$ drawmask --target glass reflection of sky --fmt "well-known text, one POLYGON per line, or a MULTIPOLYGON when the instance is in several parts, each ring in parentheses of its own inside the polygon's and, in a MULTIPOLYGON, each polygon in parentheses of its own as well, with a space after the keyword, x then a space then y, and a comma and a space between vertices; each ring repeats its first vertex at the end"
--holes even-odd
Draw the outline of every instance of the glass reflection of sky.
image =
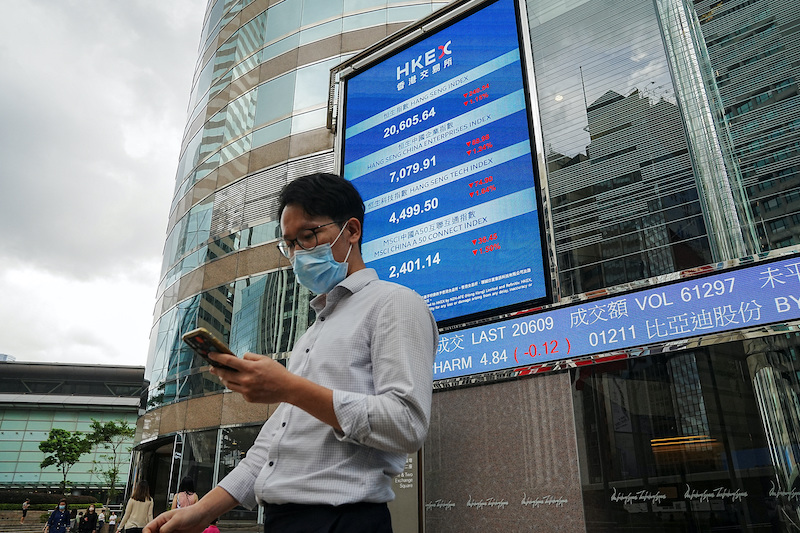
POLYGON ((534 0, 528 4, 535 72, 546 149, 572 157, 585 152, 590 140, 587 130, 586 108, 610 90, 625 96, 637 90, 656 102, 661 98, 676 103, 656 14, 652 4, 625 0, 612 2, 596 0, 552 3, 548 0, 534 0))

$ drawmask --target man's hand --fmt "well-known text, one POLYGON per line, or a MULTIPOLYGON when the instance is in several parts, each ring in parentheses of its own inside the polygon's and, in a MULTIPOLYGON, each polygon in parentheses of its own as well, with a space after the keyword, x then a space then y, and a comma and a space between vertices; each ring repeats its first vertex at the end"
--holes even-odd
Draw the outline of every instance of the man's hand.
POLYGON ((278 403, 288 401, 292 387, 293 380, 298 377, 287 371, 283 365, 268 357, 247 352, 242 359, 228 354, 213 352, 208 357, 238 371, 232 371, 212 366, 209 371, 218 377, 223 384, 232 391, 240 393, 248 403, 278 403))
POLYGON ((205 520, 204 516, 191 506, 185 508, 168 511, 161 514, 143 528, 143 533, 201 533, 207 527, 210 522, 205 520))
POLYGON ((161 514, 143 528, 143 533, 200 533, 216 518, 235 507, 238 503, 228 492, 219 487, 215 487, 195 504, 184 508, 168 511, 161 514))
POLYGON ((218 362, 235 369, 233 371, 211 366, 210 372, 219 377, 222 383, 231 390, 242 394, 246 401, 253 403, 289 403, 302 409, 338 431, 342 431, 333 407, 333 391, 290 372, 282 365, 271 358, 251 353, 245 353, 243 360, 228 354, 213 352, 208 357, 218 362))

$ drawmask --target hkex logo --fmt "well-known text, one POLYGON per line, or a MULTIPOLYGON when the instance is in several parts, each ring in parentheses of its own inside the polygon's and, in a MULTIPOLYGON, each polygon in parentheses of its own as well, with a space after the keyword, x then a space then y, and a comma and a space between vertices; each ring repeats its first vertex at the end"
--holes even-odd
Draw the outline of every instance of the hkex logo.
POLYGON ((450 40, 444 44, 430 50, 418 56, 410 61, 405 62, 405 64, 397 67, 397 80, 400 81, 402 76, 409 76, 415 74, 418 70, 420 71, 433 64, 446 55, 451 55, 450 45, 452 41, 450 40))

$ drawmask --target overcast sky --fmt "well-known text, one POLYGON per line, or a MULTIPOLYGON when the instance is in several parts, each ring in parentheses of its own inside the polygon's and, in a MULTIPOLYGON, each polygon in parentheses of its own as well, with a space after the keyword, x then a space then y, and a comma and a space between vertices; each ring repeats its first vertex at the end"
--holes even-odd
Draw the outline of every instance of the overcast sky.
POLYGON ((20 0, 5 3, 0 23, 0 223, 0 352, 22 361, 145 365, 163 245, 206 0, 20 0))

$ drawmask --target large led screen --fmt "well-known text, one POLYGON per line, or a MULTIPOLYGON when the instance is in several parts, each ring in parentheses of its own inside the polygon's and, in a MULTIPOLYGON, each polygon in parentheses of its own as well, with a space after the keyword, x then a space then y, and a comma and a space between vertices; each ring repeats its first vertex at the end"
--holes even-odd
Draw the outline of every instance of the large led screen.
POLYGON ((459 377, 605 353, 612 353, 644 346, 644 354, 650 345, 673 342, 735 330, 756 328, 775 323, 800 320, 800 257, 791 258, 722 272, 716 274, 634 292, 616 295, 509 320, 441 335, 434 367, 434 380, 459 377))
POLYGON ((342 143, 343 174, 360 191, 366 206, 362 254, 368 266, 376 269, 380 278, 407 285, 424 296, 438 322, 450 323, 544 300, 548 296, 541 230, 537 178, 534 165, 523 64, 521 60, 516 9, 513 0, 497 0, 345 79, 344 136, 342 143))

